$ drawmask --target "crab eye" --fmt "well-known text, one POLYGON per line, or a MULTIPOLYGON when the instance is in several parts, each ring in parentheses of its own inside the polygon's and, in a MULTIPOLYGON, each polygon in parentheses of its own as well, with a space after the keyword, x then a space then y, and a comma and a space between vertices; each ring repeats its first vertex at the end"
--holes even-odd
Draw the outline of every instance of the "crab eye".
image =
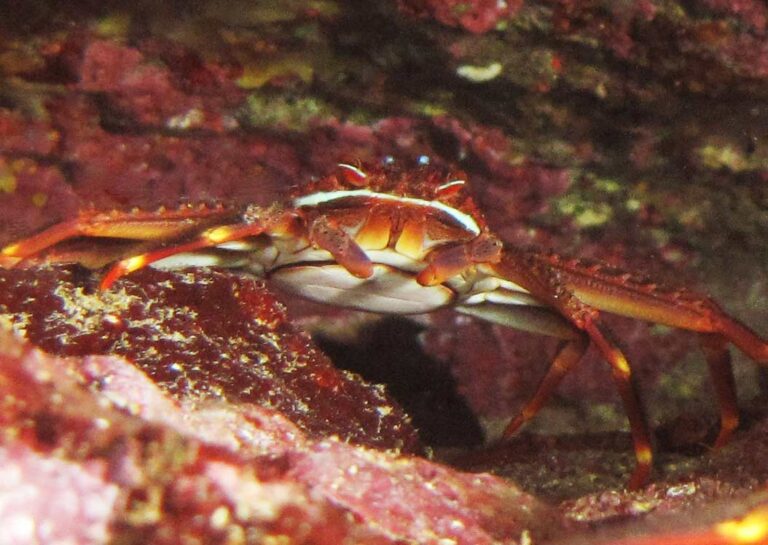
POLYGON ((361 169, 352 165, 344 163, 339 163, 338 165, 341 176, 345 182, 356 187, 361 187, 366 184, 367 174, 361 169))

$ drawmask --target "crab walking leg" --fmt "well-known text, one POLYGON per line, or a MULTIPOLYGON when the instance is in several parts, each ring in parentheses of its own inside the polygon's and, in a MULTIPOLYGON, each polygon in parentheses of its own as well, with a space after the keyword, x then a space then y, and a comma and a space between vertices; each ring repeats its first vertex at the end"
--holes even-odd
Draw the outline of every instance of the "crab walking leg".
POLYGON ((765 366, 768 365, 768 342, 744 324, 729 316, 713 303, 714 309, 710 310, 714 324, 713 331, 720 334, 736 346, 751 359, 765 366))
POLYGON ((81 220, 78 219, 55 225, 33 236, 16 243, 5 246, 2 250, 2 255, 8 257, 25 258, 36 254, 64 240, 83 235, 90 235, 89 231, 92 226, 88 223, 84 224, 81 220))
POLYGON ((688 291, 673 293, 639 290, 630 283, 623 285, 604 284, 599 287, 595 281, 585 285, 569 281, 567 284, 580 300, 599 309, 633 318, 642 319, 674 327, 698 332, 719 334, 737 347, 748 357, 761 364, 768 364, 768 342, 748 327, 725 313, 716 303, 707 298, 688 291))
POLYGON ((750 358, 764 365, 768 364, 768 342, 747 326, 729 315, 710 299, 686 289, 670 289, 624 274, 619 275, 606 266, 585 266, 576 261, 565 262, 552 256, 533 258, 540 267, 550 267, 561 275, 561 281, 579 300, 595 308, 625 316, 698 332, 720 334, 750 358))
POLYGON ((599 326, 599 311, 583 302, 564 281, 562 271, 548 267, 541 267, 535 256, 528 253, 509 250, 505 252, 499 264, 494 265, 494 269, 504 278, 527 288, 531 294, 538 297, 559 312, 582 337, 578 342, 572 340, 558 353, 541 385, 529 403, 536 410, 545 402, 555 387, 571 367, 580 360, 589 342, 594 344, 611 367, 613 376, 629 421, 636 459, 636 466, 627 486, 632 489, 637 489, 647 481, 652 466, 653 456, 650 432, 628 361, 604 327, 599 326))
POLYGON ((618 388, 629 422, 637 463, 628 483, 628 489, 637 489, 645 483, 650 473, 653 457, 649 428, 643 411, 632 375, 630 366, 625 356, 612 340, 608 338, 607 332, 598 327, 596 321, 590 319, 584 325, 584 329, 603 356, 612 368, 612 374, 618 388))
POLYGON ((572 311, 573 322, 569 323, 542 321, 514 322, 519 310, 513 307, 507 311, 512 314, 506 322, 500 319, 504 311, 499 309, 496 316, 478 312, 467 312, 479 317, 519 328, 550 335, 565 339, 533 395, 525 404, 519 414, 512 419, 503 432, 503 438, 509 438, 523 425, 534 417, 546 403, 567 373, 581 360, 591 341, 595 344, 611 367, 630 424, 637 464, 628 486, 633 489, 639 488, 647 479, 650 472, 652 461, 652 451, 649 431, 627 359, 605 332, 597 326, 597 312, 586 312, 576 299, 564 306, 572 311))
POLYGON ((737 403, 736 392, 730 354, 728 348, 728 341, 723 335, 708 333, 700 333, 700 344, 705 355, 720 410, 720 430, 714 445, 715 449, 724 446, 728 441, 739 423, 739 412, 737 403))
POLYGON ((233 216, 232 211, 223 208, 191 207, 174 210, 161 209, 153 212, 138 211, 103 213, 87 212, 74 219, 53 226, 33 236, 5 247, 0 251, 3 256, 23 259, 37 254, 63 241, 82 236, 100 238, 112 238, 132 240, 166 240, 179 237, 191 231, 198 230, 208 222, 219 222, 224 218, 233 216))
POLYGON ((589 337, 558 313, 548 308, 523 304, 487 302, 476 304, 466 303, 456 307, 457 311, 473 316, 486 321, 515 329, 562 339, 560 347, 532 397, 525 403, 519 414, 510 421, 503 433, 503 438, 509 438, 521 427, 533 418, 547 402, 563 378, 583 356, 589 344, 589 337))
POLYGON ((259 222, 250 224, 237 224, 214 227, 203 232, 197 239, 184 243, 170 246, 157 250, 123 259, 111 267, 100 283, 100 289, 107 290, 116 280, 125 275, 145 267, 153 263, 172 256, 219 245, 224 243, 258 235, 264 232, 265 226, 259 222))
POLYGON ((572 367, 580 361, 589 345, 589 337, 585 334, 581 334, 574 340, 564 341, 559 348, 557 353, 546 373, 539 384, 534 394, 523 407, 519 414, 512 419, 506 427, 503 433, 503 438, 509 438, 514 434, 526 423, 534 417, 547 402, 561 381, 572 367))
POLYGON ((732 343, 751 359, 763 365, 768 364, 768 343, 748 327, 725 313, 713 300, 686 290, 666 290, 627 278, 621 281, 598 270, 592 272, 599 276, 599 283, 588 279, 585 270, 580 269, 577 264, 558 265, 567 286, 581 300, 599 309, 619 314, 698 332, 702 349, 706 357, 720 412, 720 430, 714 446, 719 447, 725 445, 739 423, 739 416, 728 344, 732 343))

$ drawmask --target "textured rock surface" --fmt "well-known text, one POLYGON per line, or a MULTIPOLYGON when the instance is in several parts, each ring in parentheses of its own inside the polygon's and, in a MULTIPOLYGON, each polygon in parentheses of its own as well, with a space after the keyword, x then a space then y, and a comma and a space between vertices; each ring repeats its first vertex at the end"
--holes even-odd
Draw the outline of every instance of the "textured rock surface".
POLYGON ((4 480, 0 488, 3 543, 103 542, 114 540, 131 543, 179 543, 188 540, 210 543, 252 542, 323 543, 395 543, 402 540, 431 543, 454 536, 466 543, 491 543, 512 538, 544 516, 554 522, 558 515, 502 480, 493 476, 463 474, 427 461, 352 446, 337 439, 314 441, 276 411, 253 405, 172 398, 132 364, 118 357, 52 358, 3 333, 0 378, 3 400, 4 445, 0 451, 4 480), (474 505, 480 500, 485 508, 479 512, 474 505))
POLYGON ((221 273, 171 274, 149 270, 113 290, 102 293, 70 271, 59 269, 32 271, 17 269, 3 272, 0 282, 0 309, 3 322, 46 351, 64 356, 81 356, 91 354, 115 354, 129 359, 167 393, 181 399, 218 399, 234 404, 257 404, 279 411, 316 438, 334 435, 368 446, 412 452, 421 452, 417 436, 401 409, 380 389, 364 383, 358 377, 339 371, 312 345, 308 336, 291 326, 284 307, 258 281, 242 280, 221 273))
MULTIPOLYGON (((194 201, 274 202, 294 184, 326 173, 339 161, 413 163, 421 156, 468 171, 478 202, 496 233, 509 242, 597 258, 710 291, 727 309, 765 335, 768 330, 768 260, 767 9, 762 2, 741 0, 661 1, 357 2, 274 2, 102 3, 6 2, 0 8, 0 245, 87 209, 151 207, 194 201)), ((419 319, 418 326, 302 304, 250 280, 210 271, 171 274, 147 271, 128 277, 112 292, 97 293, 95 277, 75 268, 0 273, 2 323, 44 350, 73 359, 50 359, 6 337, 3 346, 4 393, 21 404, 3 404, 2 469, 11 471, 3 492, 16 510, 0 513, 24 539, 32 522, 53 521, 48 540, 67 532, 87 543, 115 535, 129 542, 177 542, 182 535, 230 542, 265 541, 387 543, 397 540, 512 543, 533 536, 534 542, 607 543, 645 532, 664 545, 682 530, 719 544, 716 523, 766 503, 766 381, 741 357, 736 368, 746 423, 726 449, 707 452, 715 418, 705 368, 691 335, 619 319, 610 323, 633 361, 657 432, 660 452, 655 482, 633 494, 621 490, 632 460, 624 420, 605 366, 591 354, 530 428, 506 447, 479 448, 481 427, 491 436, 530 393, 555 347, 551 341, 442 313, 419 319), (418 458, 397 458, 381 451, 423 452, 407 413, 428 445, 455 447, 437 455, 461 468, 492 471, 555 505, 549 510, 502 480, 468 476, 418 458), (70 513, 42 511, 35 494, 77 494, 70 513), (338 371, 299 328, 315 331, 336 362, 371 380, 338 371), (103 399, 104 372, 125 382, 117 399, 103 399), (401 493, 405 510, 391 519, 385 509, 401 493), (370 383, 387 381, 398 401, 370 383), (333 473, 346 464, 360 472, 333 473), (93 353, 127 357, 90 358, 93 353)))

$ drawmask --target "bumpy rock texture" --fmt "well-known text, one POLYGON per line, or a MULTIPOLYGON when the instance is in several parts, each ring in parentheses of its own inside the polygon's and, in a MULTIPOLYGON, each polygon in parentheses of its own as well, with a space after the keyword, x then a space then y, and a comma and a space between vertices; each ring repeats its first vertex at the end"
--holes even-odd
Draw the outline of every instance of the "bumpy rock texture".
MULTIPOLYGON (((765 335, 768 331, 768 42, 765 3, 745 0, 578 2, 559 0, 437 2, 428 0, 275 2, 75 2, 5 2, 0 13, 0 245, 88 209, 113 209, 221 201, 271 203, 301 181, 327 173, 338 162, 415 164, 421 157, 467 170, 478 202, 496 233, 507 241, 603 260, 710 291, 731 312, 765 335)), ((675 534, 704 543, 746 543, 721 522, 745 515, 758 529, 766 526, 766 379, 743 357, 736 362, 745 423, 728 448, 707 452, 715 420, 705 368, 691 335, 621 319, 610 322, 635 367, 661 448, 654 482, 634 493, 621 490, 632 461, 625 424, 605 365, 592 355, 562 384, 557 398, 521 436, 505 447, 481 447, 482 434, 493 437, 531 391, 556 346, 551 341, 440 312, 412 324, 308 305, 272 291, 260 282, 214 271, 136 273, 107 292, 97 292, 95 276, 76 267, 0 270, 0 323, 26 340, 3 336, 0 344, 2 412, 0 527, 11 527, 16 543, 70 538, 85 542, 205 542, 420 543, 638 543, 626 535, 647 534, 647 543, 675 543, 675 534), (60 509, 46 508, 40 497, 58 497, 60 509), (433 449, 446 466, 423 458, 433 449), (304 331, 312 331, 328 359, 304 331)))

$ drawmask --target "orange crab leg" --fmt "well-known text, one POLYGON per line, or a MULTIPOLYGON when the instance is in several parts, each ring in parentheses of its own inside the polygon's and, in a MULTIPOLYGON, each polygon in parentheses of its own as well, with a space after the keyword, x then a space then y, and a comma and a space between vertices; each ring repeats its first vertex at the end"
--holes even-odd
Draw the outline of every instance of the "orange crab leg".
POLYGON ((637 291, 631 284, 624 286, 602 286, 598 288, 595 282, 589 284, 567 281, 568 285, 580 300, 597 308, 632 318, 637 318, 692 331, 721 334, 752 359, 763 364, 768 363, 768 343, 744 324, 726 314, 712 301, 703 297, 697 297, 689 292, 685 292, 685 299, 674 293, 637 291))
POLYGON ((641 405, 635 384, 633 380, 630 365, 626 358, 614 342, 607 337, 606 332, 601 330, 596 323, 590 320, 584 325, 584 329, 612 368, 612 374, 618 388, 630 425, 636 459, 636 465, 627 485, 629 489, 638 489, 647 481, 652 465, 653 456, 650 433, 643 409, 641 405))
POLYGON ((546 403, 567 373, 581 360, 589 345, 590 339, 595 344, 611 367, 629 421, 637 463, 636 467, 628 483, 629 489, 637 489, 646 481, 651 470, 652 458, 651 438, 649 430, 636 388, 632 380, 631 371, 626 357, 596 324, 591 321, 584 325, 584 332, 576 340, 566 341, 559 350, 534 394, 524 406, 520 413, 510 421, 503 433, 503 438, 509 438, 523 425, 534 417, 546 403))
POLYGON ((6 246, 2 250, 2 255, 7 257, 24 258, 37 254, 43 250, 67 239, 82 235, 88 235, 88 229, 93 226, 89 224, 83 224, 78 218, 67 222, 55 225, 34 236, 6 246))
POLYGON ((548 261, 563 273, 565 283, 579 299, 597 308, 630 317, 648 320, 700 333, 700 343, 706 358, 720 410, 720 430, 714 446, 719 447, 726 443, 738 425, 739 418, 731 362, 727 344, 731 342, 749 357, 759 363, 768 365, 768 343, 748 327, 725 313, 714 301, 685 290, 670 290, 627 275, 618 276, 608 273, 609 269, 601 267, 580 267, 577 261, 566 263, 553 263, 551 257, 548 261), (590 273, 597 281, 588 277, 590 273))
POLYGON ((687 290, 670 290, 641 279, 636 279, 627 274, 617 275, 616 271, 602 266, 582 266, 578 261, 564 262, 550 256, 542 259, 544 265, 554 267, 562 276, 562 282, 584 303, 599 309, 625 316, 698 332, 721 334, 749 357, 759 363, 768 364, 768 343, 748 327, 725 313, 715 302, 687 290))
POLYGON ((198 238, 186 243, 170 246, 157 250, 123 259, 111 267, 100 283, 100 289, 108 289, 116 280, 125 275, 145 267, 153 263, 172 256, 219 245, 228 242, 258 235, 265 231, 265 225, 260 223, 253 223, 249 224, 237 224, 213 227, 203 232, 198 238))
POLYGON ((546 403, 563 378, 573 366, 581 360, 589 345, 589 337, 580 333, 575 340, 563 342, 558 352, 538 386, 534 394, 524 406, 518 415, 511 420, 503 432, 503 437, 508 438, 515 434, 523 425, 534 417, 546 403))
POLYGON ((579 341, 571 341, 557 354, 534 395, 524 408, 527 413, 513 420, 511 426, 520 418, 524 421, 532 418, 549 397, 569 369, 580 360, 590 341, 594 344, 611 367, 613 376, 629 421, 636 459, 636 466, 627 486, 632 489, 637 489, 646 481, 651 471, 653 456, 650 433, 634 382, 629 362, 605 329, 599 325, 599 311, 586 305, 569 290, 556 270, 536 265, 530 253, 510 251, 505 252, 500 262, 493 267, 502 277, 518 283, 559 311, 571 324, 575 331, 581 337, 579 341))
POLYGON ((91 237, 150 241, 172 239, 199 228, 209 221, 219 221, 223 218, 234 215, 232 211, 221 207, 186 207, 176 210, 168 210, 162 209, 152 212, 135 211, 129 212, 94 213, 83 213, 79 217, 53 226, 33 236, 3 248, 0 252, 4 257, 24 259, 37 254, 63 241, 82 236, 91 237))
POLYGON ((728 349, 728 340, 720 334, 700 333, 700 344, 705 355, 720 410, 721 421, 719 434, 714 444, 715 449, 724 446, 730 438, 734 430, 738 427, 739 417, 735 385, 730 356, 728 349))
POLYGON ((736 346, 749 357, 755 361, 762 364, 768 364, 768 342, 764 340, 751 329, 737 320, 727 315, 716 306, 714 310, 710 310, 714 324, 713 331, 721 334, 736 346))

